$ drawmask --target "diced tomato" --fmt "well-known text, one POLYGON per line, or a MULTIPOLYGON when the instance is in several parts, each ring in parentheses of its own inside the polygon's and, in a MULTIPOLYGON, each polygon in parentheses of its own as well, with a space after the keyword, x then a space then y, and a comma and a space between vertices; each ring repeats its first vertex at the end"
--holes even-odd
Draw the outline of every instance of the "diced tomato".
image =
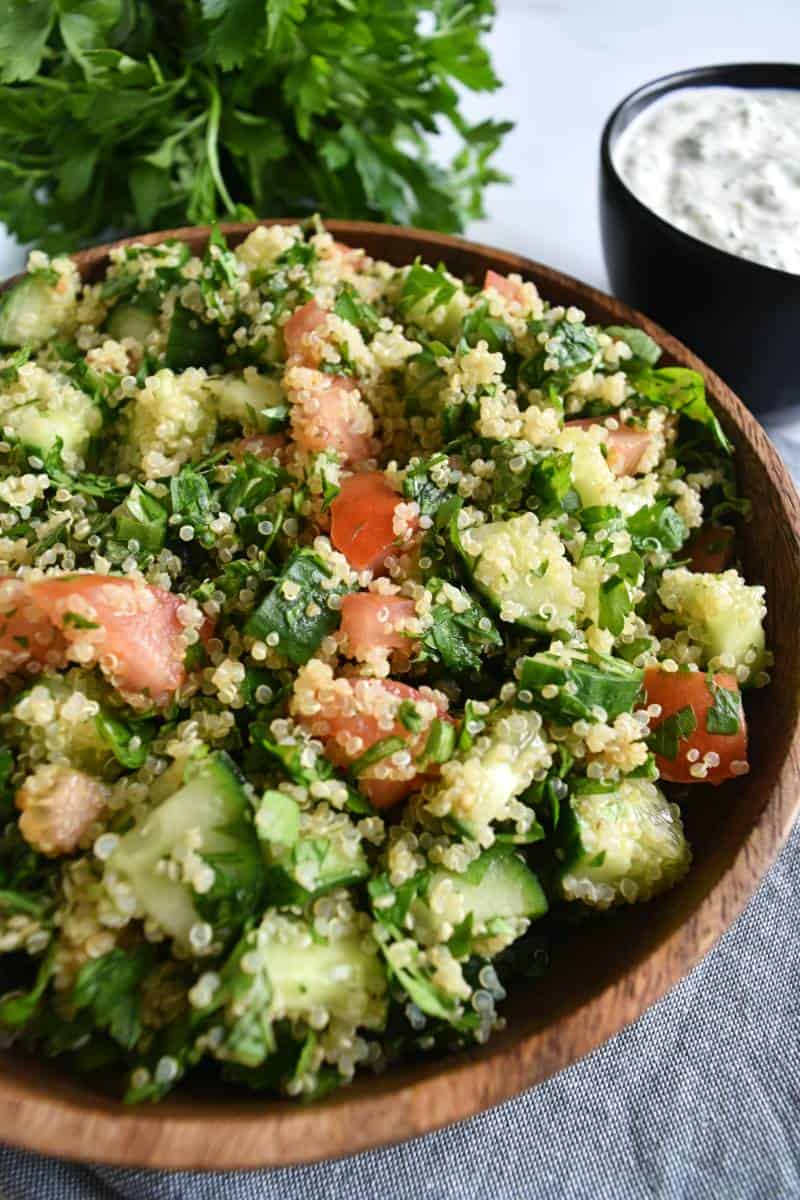
POLYGON ((621 428, 610 433, 608 462, 613 472, 618 475, 632 475, 636 473, 645 454, 649 448, 651 443, 650 435, 644 431, 621 428))
POLYGON ((108 797, 106 787, 97 779, 81 771, 60 763, 48 763, 38 767, 34 773, 28 776, 16 793, 15 800, 20 811, 19 828, 26 841, 43 854, 53 856, 72 854, 105 808, 108 797))
POLYGON ((728 734, 709 732, 707 727, 708 715, 715 701, 706 673, 684 671, 668 672, 658 667, 647 668, 644 684, 648 705, 660 705, 661 714, 651 721, 651 729, 656 730, 668 719, 687 708, 693 711, 695 728, 687 737, 679 739, 677 755, 671 759, 657 753, 656 759, 660 774, 665 780, 682 783, 708 782, 717 785, 747 772, 747 727, 738 684, 734 676, 721 672, 713 675, 714 687, 734 693, 738 718, 738 731, 728 734), (699 764, 705 764, 708 770, 702 778, 691 770, 699 764))
MULTIPOLYGON (((344 481, 340 491, 331 504, 331 539, 334 547, 342 553, 356 570, 370 569, 375 573, 382 573, 387 559, 398 546, 399 537, 394 528, 395 511, 405 501, 390 485, 382 471, 354 474, 344 481)), ((410 541, 417 526, 417 519, 411 519, 402 541, 410 541)))
POLYGON ((311 335, 321 329, 327 320, 329 314, 313 299, 294 311, 283 327, 284 341, 288 358, 302 361, 310 365, 316 365, 320 356, 318 347, 314 345, 311 335))
POLYGON ((331 249, 332 253, 347 265, 357 270, 365 257, 365 251, 360 248, 355 248, 334 240, 331 245, 331 249))
POLYGON ((689 568, 695 572, 720 573, 730 567, 734 559, 735 543, 735 531, 730 527, 707 524, 700 528, 690 539, 685 548, 685 553, 690 557, 689 568))
POLYGON ((413 732, 397 719, 387 728, 378 720, 381 709, 386 707, 387 698, 409 701, 416 705, 424 702, 433 703, 439 718, 450 720, 443 705, 430 695, 393 680, 361 679, 357 680, 337 680, 337 690, 319 715, 305 720, 311 732, 324 742, 326 755, 339 766, 348 767, 379 741, 394 737, 402 739, 407 745, 410 757, 407 764, 394 763, 392 756, 369 766, 359 775, 359 788, 376 807, 387 807, 400 802, 439 772, 438 764, 432 764, 422 772, 417 771, 414 761, 422 754, 430 728, 430 721, 425 721, 419 731, 413 732))
POLYGON ((400 803, 415 790, 421 788, 430 776, 421 775, 410 781, 383 779, 365 779, 361 787, 375 808, 383 809, 392 807, 400 803))
MULTIPOLYGON (((613 472, 618 476, 635 474, 650 444, 650 433, 621 426, 615 430, 607 430, 608 464, 613 472)), ((581 418, 565 422, 567 427, 586 428, 596 425, 606 428, 602 419, 590 418, 581 418)))
POLYGON ((513 280, 490 269, 486 273, 483 287, 484 291, 492 289, 509 301, 524 304, 526 299, 522 284, 513 280))
POLYGON ((0 578, 0 679, 23 668, 30 662, 60 666, 65 662, 66 642, 46 614, 32 599, 24 582, 16 577, 0 578))
POLYGON ((131 580, 92 574, 48 578, 28 584, 28 592, 38 606, 44 610, 73 648, 71 656, 86 666, 97 661, 115 686, 134 702, 166 703, 186 679, 184 628, 176 613, 185 602, 183 598, 159 588, 131 580))
POLYGON ((355 393, 357 386, 349 377, 327 376, 320 374, 319 386, 309 390, 304 389, 292 394, 291 428, 294 439, 301 448, 312 453, 335 449, 345 464, 355 464, 369 459, 374 451, 373 439, 374 421, 369 408, 355 393))
POLYGON ((414 619, 416 612, 414 602, 410 599, 398 596, 387 596, 366 592, 346 594, 341 601, 341 631, 345 636, 348 656, 364 661, 376 653, 394 650, 404 650, 410 653, 414 644, 405 630, 407 622, 414 619))
POLYGON ((230 451, 233 458, 240 462, 248 454, 252 455, 257 458, 266 460, 275 457, 281 459, 287 447, 286 437, 280 433, 272 434, 251 434, 237 440, 231 444, 230 451))

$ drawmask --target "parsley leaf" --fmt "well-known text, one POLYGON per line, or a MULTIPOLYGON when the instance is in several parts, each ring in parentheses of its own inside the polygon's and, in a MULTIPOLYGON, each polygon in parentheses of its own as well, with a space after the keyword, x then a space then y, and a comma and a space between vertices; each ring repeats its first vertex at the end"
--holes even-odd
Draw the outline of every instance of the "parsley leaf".
POLYGON ((534 336, 544 332, 549 336, 546 345, 541 347, 534 356, 522 364, 520 378, 531 387, 542 388, 546 384, 562 385, 591 365, 599 348, 595 333, 582 322, 572 322, 565 319, 553 323, 544 319, 529 322, 529 327, 534 336))
POLYGON ((117 948, 97 959, 86 963, 81 969, 72 992, 71 1001, 76 1009, 90 1008, 97 1026, 108 1030, 112 1038, 126 1049, 133 1049, 142 1032, 139 991, 141 982, 152 961, 152 952, 149 946, 142 946, 130 952, 117 948))
MULTIPOLYGON (((503 179, 491 160, 510 124, 466 119, 463 91, 490 91, 499 86, 484 42, 494 16, 493 0, 416 0, 385 6, 363 0, 277 0, 189 0, 166 13, 163 0, 69 2, 6 0, 0 27, 0 117, 4 155, 0 170, 0 218, 21 241, 37 241, 51 251, 73 248, 112 227, 137 231, 293 212, 382 220, 459 232, 468 220, 482 216, 484 188, 503 179), (443 165, 426 145, 427 135, 447 125, 455 138, 453 160, 443 165)), ((214 270, 231 265, 217 259, 214 270)))
POLYGON ((111 717, 108 713, 102 712, 95 716, 95 727, 100 738, 109 748, 119 763, 129 770, 136 770, 143 766, 148 757, 150 744, 155 733, 154 722, 138 719, 127 722, 111 717))
POLYGON ((465 317, 462 328, 462 336, 467 347, 476 347, 480 341, 485 341, 490 352, 500 352, 507 356, 514 352, 514 338, 511 329, 505 322, 489 315, 488 302, 484 301, 465 317))
POLYGON ((434 603, 431 612, 431 623, 422 637, 420 659, 439 661, 454 671, 479 670, 481 665, 481 654, 491 647, 502 645, 502 638, 487 612, 463 589, 455 587, 438 578, 430 578, 427 585, 432 594, 434 603))
POLYGON ((15 992, 0 998, 0 1025, 9 1028, 18 1028, 27 1024, 36 1013, 47 989, 55 967, 55 948, 51 946, 38 968, 34 984, 28 992, 20 994, 15 992))
POLYGON ((620 575, 615 575, 602 583, 599 590, 598 614, 598 624, 600 628, 607 629, 615 636, 621 634, 627 614, 632 611, 633 606, 628 586, 624 578, 620 575))
POLYGON ((649 335, 639 328, 627 326, 609 326, 604 330, 608 335, 626 344, 632 352, 633 357, 621 362, 623 369, 627 369, 644 364, 654 366, 660 359, 662 352, 660 347, 649 335))
POLYGON ((718 685, 710 674, 707 679, 707 685, 712 697, 713 702, 706 715, 706 729, 708 733, 728 735, 734 735, 738 733, 740 728, 741 704, 738 690, 718 685))
POLYGON ((683 520, 668 499, 664 499, 651 506, 640 509, 628 519, 628 530, 637 549, 648 550, 661 550, 672 552, 680 550, 689 532, 683 520))
POLYGON ((732 453, 732 447, 717 417, 706 400, 704 379, 697 371, 680 367, 665 367, 656 369, 648 368, 630 376, 630 380, 642 401, 656 407, 663 406, 705 427, 718 447, 728 453, 732 453))
POLYGON ((442 452, 437 452, 427 459, 419 460, 407 470, 403 485, 403 491, 406 498, 417 502, 422 517, 434 515, 451 494, 447 487, 436 483, 432 475, 435 470, 445 474, 448 466, 448 456, 442 452))
POLYGON ((344 284, 334 305, 334 311, 338 316, 356 326, 364 333, 371 337, 377 331, 379 320, 379 314, 367 301, 363 300, 350 284, 344 284))
POLYGON ((245 626, 245 633, 274 645, 275 650, 293 663, 301 666, 311 658, 324 638, 339 625, 340 613, 329 606, 328 600, 335 595, 341 595, 345 589, 339 586, 331 586, 328 568, 319 556, 308 550, 297 550, 292 553, 275 583, 248 619, 245 626))
POLYGON ((455 295, 458 289, 457 284, 447 277, 443 263, 434 270, 418 261, 412 265, 403 282, 399 300, 399 308, 409 318, 429 312, 434 309, 446 305, 455 295))
POLYGON ((543 652, 522 659, 517 703, 523 707, 532 706, 550 718, 564 724, 569 724, 578 719, 597 720, 596 709, 603 709, 607 721, 614 721, 620 714, 632 711, 639 695, 643 679, 643 671, 618 658, 594 653, 587 659, 575 656, 568 663, 563 656, 543 652), (554 697, 549 694, 553 686, 558 690, 554 697), (541 694, 544 688, 549 689, 547 698, 541 694))
POLYGON ((686 706, 668 717, 656 727, 648 740, 648 746, 656 754, 668 760, 673 760, 677 757, 679 750, 679 743, 688 739, 697 728, 697 723, 694 709, 690 706, 686 706))

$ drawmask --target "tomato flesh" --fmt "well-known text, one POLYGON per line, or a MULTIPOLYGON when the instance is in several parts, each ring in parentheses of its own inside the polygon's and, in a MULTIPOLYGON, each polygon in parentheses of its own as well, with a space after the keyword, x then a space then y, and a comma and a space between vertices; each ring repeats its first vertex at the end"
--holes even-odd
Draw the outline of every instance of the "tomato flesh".
POLYGON ((85 665, 97 662, 119 690, 141 704, 165 704, 186 680, 184 627, 176 613, 185 602, 183 598, 159 588, 121 578, 87 574, 47 578, 28 585, 28 593, 70 644, 80 643, 82 653, 78 661, 85 665))
POLYGON ((661 706, 661 714, 651 721, 651 730, 657 729, 667 720, 684 709, 692 708, 696 728, 687 737, 679 739, 677 755, 672 759, 656 753, 657 765, 662 778, 668 781, 687 784, 707 782, 717 785, 747 772, 747 727, 738 684, 734 676, 723 672, 715 673, 712 680, 716 686, 735 693, 738 710, 738 731, 728 734, 709 732, 707 728, 708 714, 715 704, 706 673, 682 671, 667 672, 657 666, 646 669, 644 683, 648 704, 661 706), (705 775, 699 773, 699 764, 707 767, 705 775))
POLYGON ((320 360, 319 347, 313 344, 312 334, 318 331, 327 321, 328 313, 313 298, 292 313, 283 328, 283 334, 287 357, 314 365, 320 360))
POLYGON ((416 613, 414 602, 406 597, 388 596, 366 592, 349 593, 342 599, 340 628, 346 639, 347 652, 353 657, 364 660, 378 653, 394 650, 404 650, 410 653, 414 641, 403 630, 406 622, 414 618, 416 613))
POLYGON ((344 465, 354 464, 369 459, 374 450, 373 438, 374 422, 370 409, 358 394, 358 381, 347 375, 332 375, 316 370, 322 356, 321 336, 329 315, 315 300, 311 300, 294 312, 283 328, 288 363, 284 383, 292 407, 290 421, 293 438, 301 449, 311 453, 333 450, 339 455, 344 465))
MULTIPOLYGON (((406 741, 412 762, 402 767, 387 759, 367 767, 359 777, 359 788, 377 808, 388 807, 400 802, 440 772, 438 764, 430 764, 422 773, 415 769, 413 760, 420 756, 427 740, 430 725, 425 725, 417 732, 410 730, 397 719, 389 729, 382 727, 377 717, 368 710, 372 707, 379 707, 386 694, 414 703, 429 700, 428 696, 414 688, 393 680, 347 680, 351 694, 344 700, 337 697, 318 715, 305 721, 312 733, 323 741, 327 757, 339 767, 348 767, 379 741, 393 737, 406 741), (360 698, 360 708, 353 703, 356 697, 360 698)), ((444 709, 437 704, 437 716, 449 720, 444 709)))
POLYGON ((360 267, 366 256, 366 252, 362 249, 349 246, 341 242, 334 240, 331 245, 331 249, 334 255, 340 259, 344 264, 356 270, 360 267))
POLYGON ((511 280, 505 276, 490 269, 486 272, 483 289, 485 291, 492 289, 511 302, 524 303, 525 295, 522 284, 511 280))
POLYGON ((373 421, 367 405, 355 394, 357 387, 354 381, 346 377, 319 374, 319 385, 289 395, 292 402, 291 423, 292 435, 300 448, 312 453, 334 449, 339 455, 344 465, 356 464, 370 458, 374 448, 372 437, 373 421))
POLYGON ((63 666, 65 661, 66 644, 63 638, 46 613, 31 598, 27 585, 21 580, 14 577, 0 578, 0 679, 24 668, 31 662, 42 665, 63 666))
POLYGON ((691 538, 684 549, 690 560, 689 566, 692 571, 703 573, 721 573, 733 564, 735 547, 735 531, 729 527, 707 524, 700 528, 691 538))
MULTIPOLYGON (((335 548, 342 553, 356 570, 369 569, 378 574, 384 571, 387 558, 397 549, 398 537, 394 530, 395 510, 405 501, 391 486, 382 472, 365 472, 351 476, 343 482, 339 493, 331 504, 331 539, 335 548)), ((411 521, 407 532, 409 541, 416 527, 416 521, 411 521)))
POLYGON ((618 476, 635 474, 650 444, 650 435, 645 431, 629 429, 622 426, 615 430, 608 430, 602 419, 588 418, 581 418, 565 422, 567 428, 588 428, 599 425, 607 431, 608 463, 611 470, 618 476))

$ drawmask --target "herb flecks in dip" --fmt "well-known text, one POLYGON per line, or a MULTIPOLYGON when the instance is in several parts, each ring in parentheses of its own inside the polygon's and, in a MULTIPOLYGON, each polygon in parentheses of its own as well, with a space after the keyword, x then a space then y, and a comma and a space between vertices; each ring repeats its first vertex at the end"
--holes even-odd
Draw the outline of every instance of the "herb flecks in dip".
POLYGON ((614 153, 615 164, 624 181, 644 204, 679 229, 734 255, 793 273, 800 273, 800 91, 713 87, 679 89, 649 106, 623 131, 614 153))
POLYGON ((71 262, 37 257, 0 312, 0 644, 4 698, 0 721, 0 1025, 3 1035, 68 1059, 75 1071, 117 1069, 130 1101, 158 1099, 199 1063, 243 1087, 312 1098, 364 1071, 486 1040, 502 1021, 501 1002, 520 974, 536 974, 563 912, 644 902, 680 881, 691 863, 679 803, 704 803, 695 783, 723 783, 747 772, 744 690, 765 682, 764 593, 737 572, 734 524, 748 509, 736 492, 728 444, 693 371, 658 366, 659 347, 640 329, 591 327, 578 309, 549 306, 531 283, 494 273, 466 283, 439 267, 379 263, 314 228, 259 227, 233 250, 216 234, 200 259, 180 243, 116 249, 103 282, 82 285, 71 262))

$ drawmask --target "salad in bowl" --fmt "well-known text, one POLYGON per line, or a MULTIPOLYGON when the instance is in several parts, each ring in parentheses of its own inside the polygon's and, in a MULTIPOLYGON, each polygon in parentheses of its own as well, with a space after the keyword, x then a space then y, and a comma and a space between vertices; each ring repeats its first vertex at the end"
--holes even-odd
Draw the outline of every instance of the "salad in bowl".
POLYGON ((694 370, 659 365, 659 346, 638 327, 592 327, 578 308, 552 305, 518 275, 462 280, 435 263, 396 267, 336 241, 320 224, 258 226, 234 249, 216 232, 198 257, 182 241, 118 246, 102 281, 82 282, 72 261, 32 254, 27 275, 4 295, 0 309, 0 740, 0 1037, 46 1055, 64 1055, 75 1072, 114 1072, 128 1102, 160 1099, 192 1070, 210 1071, 239 1087, 312 1099, 364 1072, 486 1041, 503 1022, 502 1001, 520 973, 537 973, 563 917, 647 902, 682 881, 692 862, 681 814, 707 785, 734 784, 748 769, 745 696, 768 681, 764 589, 737 571, 736 526, 749 512, 737 490, 729 444, 694 370))

